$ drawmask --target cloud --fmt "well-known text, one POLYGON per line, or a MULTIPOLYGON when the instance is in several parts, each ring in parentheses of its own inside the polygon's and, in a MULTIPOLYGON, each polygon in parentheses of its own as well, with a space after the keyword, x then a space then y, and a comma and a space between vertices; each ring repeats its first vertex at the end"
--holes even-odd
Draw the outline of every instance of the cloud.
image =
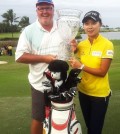
MULTIPOLYGON (((84 13, 82 13, 80 21, 81 21, 85 13, 91 10, 96 10, 100 12, 102 17, 103 23, 111 27, 120 27, 120 14, 119 16, 120 10, 120 0, 53 0, 53 1, 55 4, 55 9, 66 8, 77 9, 82 11, 84 13)), ((14 0, 0 0, 0 22, 2 19, 1 15, 6 12, 10 9, 13 9, 16 14, 16 15, 21 17, 24 16, 24 15, 29 17, 31 23, 35 21, 36 17, 36 10, 35 5, 37 1, 38 0, 20 0, 22 1, 14 0)))
POLYGON ((118 0, 65 0, 61 2, 61 0, 53 0, 55 4, 60 6, 61 5, 70 6, 71 7, 75 6, 80 7, 92 7, 90 6, 94 7, 92 6, 99 7, 118 7, 119 6, 120 8, 119 4, 120 6, 120 1, 118 0))

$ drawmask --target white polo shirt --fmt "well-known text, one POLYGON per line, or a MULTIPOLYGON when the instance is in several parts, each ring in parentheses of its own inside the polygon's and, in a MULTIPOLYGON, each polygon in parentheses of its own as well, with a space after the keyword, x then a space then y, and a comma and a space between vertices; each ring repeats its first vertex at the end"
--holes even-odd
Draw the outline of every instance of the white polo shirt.
MULTIPOLYGON (((26 27, 21 34, 19 39, 15 55, 15 60, 16 60, 22 56, 24 52, 39 55, 47 55, 49 54, 56 55, 58 54, 59 46, 62 41, 62 40, 58 32, 57 27, 56 21, 54 21, 53 27, 50 32, 46 31, 40 24, 37 19, 37 21, 36 22, 26 27)), ((35 64, 29 64, 29 71, 30 69, 28 76, 29 81, 32 86, 37 90, 43 91, 44 90, 42 85, 42 81, 45 81, 45 76, 43 76, 43 72, 47 69, 48 65, 49 64, 43 63, 39 63, 35 64)))

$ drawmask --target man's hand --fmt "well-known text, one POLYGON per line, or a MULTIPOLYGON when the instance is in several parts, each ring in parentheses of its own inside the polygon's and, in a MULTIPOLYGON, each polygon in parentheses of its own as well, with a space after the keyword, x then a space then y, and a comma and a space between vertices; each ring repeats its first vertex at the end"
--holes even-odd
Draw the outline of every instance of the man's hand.
POLYGON ((49 55, 51 54, 43 56, 45 57, 45 61, 46 63, 50 63, 52 61, 57 59, 57 55, 49 55))

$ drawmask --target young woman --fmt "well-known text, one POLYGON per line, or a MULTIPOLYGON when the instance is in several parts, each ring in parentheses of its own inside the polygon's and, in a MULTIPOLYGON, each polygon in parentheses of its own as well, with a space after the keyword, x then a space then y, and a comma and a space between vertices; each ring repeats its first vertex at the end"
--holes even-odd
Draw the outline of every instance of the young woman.
POLYGON ((100 34, 100 28, 102 24, 102 21, 100 15, 97 11, 91 11, 87 13, 86 13, 82 21, 84 30, 88 37, 87 39, 79 43, 76 47, 74 45, 74 49, 77 53, 77 58, 71 58, 70 61, 70 65, 74 68, 78 68, 82 70, 82 78, 81 82, 78 86, 79 94, 79 99, 82 111, 87 128, 88 134, 101 134, 104 122, 105 115, 107 110, 109 99, 111 92, 111 91, 108 78, 108 72, 111 62, 113 58, 113 52, 114 54, 113 46, 112 42, 111 42, 100 34))

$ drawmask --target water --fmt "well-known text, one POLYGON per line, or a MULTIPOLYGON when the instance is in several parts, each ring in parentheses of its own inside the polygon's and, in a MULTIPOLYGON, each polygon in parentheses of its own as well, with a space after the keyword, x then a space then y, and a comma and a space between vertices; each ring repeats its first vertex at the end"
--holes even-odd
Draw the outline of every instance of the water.
MULTIPOLYGON (((102 35, 110 40, 120 40, 120 32, 101 32, 102 35)), ((82 38, 82 40, 86 39, 87 35, 85 34, 81 34, 82 38)))

